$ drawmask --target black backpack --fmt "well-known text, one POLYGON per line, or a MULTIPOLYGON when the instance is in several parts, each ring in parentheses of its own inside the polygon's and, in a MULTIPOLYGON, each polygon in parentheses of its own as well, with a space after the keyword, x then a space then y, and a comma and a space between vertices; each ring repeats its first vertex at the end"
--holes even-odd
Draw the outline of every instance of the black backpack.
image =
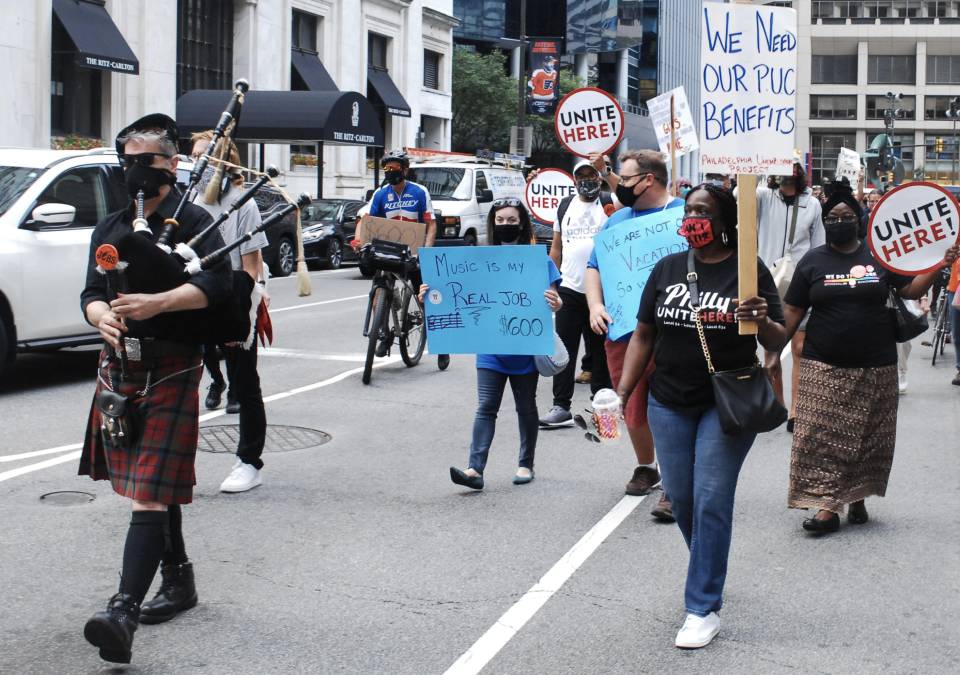
MULTIPOLYGON (((569 195, 562 200, 558 208, 556 223, 562 225, 563 220, 570 204, 574 198, 579 198, 579 195, 573 194, 574 195, 569 195)), ((600 201, 602 206, 613 205, 612 199, 609 192, 600 191, 600 201)))

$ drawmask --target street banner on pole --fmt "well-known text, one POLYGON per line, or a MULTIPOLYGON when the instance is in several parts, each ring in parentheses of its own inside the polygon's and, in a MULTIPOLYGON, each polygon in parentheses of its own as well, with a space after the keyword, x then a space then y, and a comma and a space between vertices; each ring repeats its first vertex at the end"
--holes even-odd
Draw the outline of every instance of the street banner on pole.
POLYGON ((528 43, 529 57, 531 72, 530 78, 527 83, 527 112, 536 115, 548 116, 554 114, 559 100, 559 72, 558 67, 562 41, 558 39, 549 39, 535 38, 528 43))
POLYGON ((790 175, 794 160, 796 115, 795 101, 797 82, 797 15, 794 9, 748 4, 727 4, 704 2, 702 9, 702 27, 700 78, 701 107, 700 122, 700 171, 708 173, 790 175))
POLYGON ((565 171, 550 168, 539 171, 536 177, 527 183, 525 196, 529 210, 538 220, 551 225, 556 221, 556 215, 560 203, 565 197, 575 194, 576 189, 574 178, 565 171))
MULTIPOLYGON (((894 272, 906 275, 917 275, 933 271, 943 265, 945 252, 958 241, 960 233, 960 205, 950 191, 934 183, 916 181, 893 189, 884 195, 870 214, 868 241, 874 256, 881 265, 894 272)), ((857 278, 858 269, 851 270, 852 278, 857 278)))
POLYGON ((835 174, 838 178, 843 176, 847 177, 853 190, 856 191, 859 185, 860 157, 859 153, 846 148, 841 148, 838 157, 837 169, 835 174))
POLYGON ((543 293, 549 288, 548 259, 545 247, 541 245, 420 248, 420 259, 423 282, 431 287, 424 301, 428 347, 433 354, 506 354, 539 355, 555 354, 552 313, 543 293))
POLYGON ((635 330, 642 292, 651 269, 661 259, 667 255, 689 249, 686 239, 677 232, 682 223, 684 207, 679 206, 625 221, 594 236, 594 242, 604 295, 606 311, 613 321, 609 328, 608 338, 613 341, 635 330))
POLYGON ((699 144, 695 127, 683 87, 681 86, 648 101, 647 105, 661 152, 670 154, 670 100, 673 95, 675 112, 673 121, 675 138, 674 144, 675 156, 680 157, 699 148, 699 144))
POLYGON ((586 159, 590 152, 609 153, 618 145, 624 132, 624 115, 616 99, 605 91, 594 88, 581 88, 568 93, 560 102, 555 119, 555 128, 560 141, 571 153, 586 159))

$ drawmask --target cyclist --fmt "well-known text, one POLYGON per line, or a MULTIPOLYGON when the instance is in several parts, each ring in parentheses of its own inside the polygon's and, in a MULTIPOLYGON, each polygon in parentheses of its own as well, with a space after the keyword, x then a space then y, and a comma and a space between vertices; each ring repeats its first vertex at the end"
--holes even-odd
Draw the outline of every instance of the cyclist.
MULTIPOLYGON (((376 191, 370 203, 369 216, 412 222, 425 223, 426 229, 424 246, 432 247, 436 236, 436 228, 431 197, 427 189, 419 184, 406 180, 406 175, 409 168, 409 157, 401 148, 384 154, 381 163, 387 184, 376 191)), ((418 265, 409 277, 413 289, 419 289, 422 279, 418 265)), ((438 355, 438 367, 443 371, 449 364, 449 355, 438 355)), ((384 356, 391 345, 391 341, 385 341, 378 350, 378 356, 384 356)))

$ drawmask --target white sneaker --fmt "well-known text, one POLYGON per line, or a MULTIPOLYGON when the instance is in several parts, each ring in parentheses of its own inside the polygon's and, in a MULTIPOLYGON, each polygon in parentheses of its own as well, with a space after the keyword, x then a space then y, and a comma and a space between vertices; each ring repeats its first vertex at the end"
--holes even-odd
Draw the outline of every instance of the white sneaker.
POLYGON ((898 370, 899 393, 902 394, 906 393, 908 384, 907 379, 907 372, 904 370, 898 370))
POLYGON ((236 493, 247 491, 262 484, 262 478, 261 471, 250 465, 238 460, 231 473, 220 486, 220 492, 236 493))
POLYGON ((675 643, 676 647, 692 649, 706 647, 718 633, 720 626, 720 620, 717 612, 712 612, 705 617, 689 614, 688 613, 684 624, 677 635, 675 643))

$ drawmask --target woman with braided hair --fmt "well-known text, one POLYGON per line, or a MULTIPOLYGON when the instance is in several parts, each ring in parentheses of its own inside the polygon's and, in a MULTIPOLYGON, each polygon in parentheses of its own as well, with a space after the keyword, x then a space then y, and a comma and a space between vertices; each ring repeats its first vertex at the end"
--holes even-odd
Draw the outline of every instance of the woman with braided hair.
POLYGON ((664 257, 654 267, 643 290, 636 329, 628 347, 618 391, 624 406, 652 358, 656 364, 649 381, 648 418, 661 467, 664 489, 670 496, 674 516, 690 552, 685 594, 686 620, 676 637, 676 647, 695 648, 706 647, 717 633, 732 532, 733 505, 739 472, 756 435, 726 436, 721 429, 708 366, 697 324, 702 324, 713 366, 718 372, 748 367, 757 362, 757 341, 766 349, 779 352, 786 342, 783 313, 774 280, 763 262, 757 257, 758 294, 738 303, 737 206, 732 191, 719 185, 701 184, 687 195, 680 234, 686 238, 691 249, 664 257), (758 335, 740 335, 738 321, 753 321, 758 325, 758 335), (691 300, 692 276, 698 297, 691 300), (688 268, 696 273, 688 278, 688 268))

